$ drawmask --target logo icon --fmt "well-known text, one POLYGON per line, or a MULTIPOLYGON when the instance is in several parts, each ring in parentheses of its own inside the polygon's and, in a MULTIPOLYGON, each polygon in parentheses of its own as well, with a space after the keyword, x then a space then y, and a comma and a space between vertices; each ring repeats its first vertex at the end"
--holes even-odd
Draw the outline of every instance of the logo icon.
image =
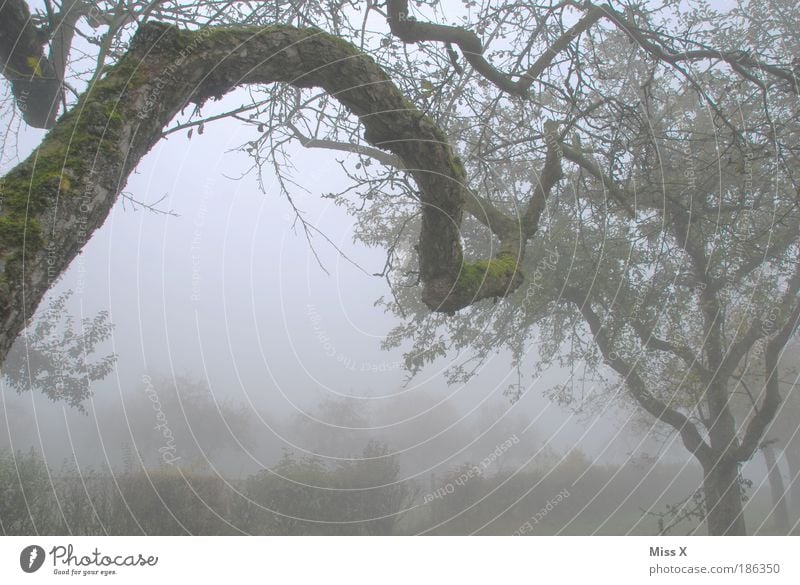
POLYGON ((23 571, 27 573, 33 573, 40 569, 45 560, 45 552, 43 548, 37 545, 30 545, 23 549, 20 555, 20 565, 23 571))

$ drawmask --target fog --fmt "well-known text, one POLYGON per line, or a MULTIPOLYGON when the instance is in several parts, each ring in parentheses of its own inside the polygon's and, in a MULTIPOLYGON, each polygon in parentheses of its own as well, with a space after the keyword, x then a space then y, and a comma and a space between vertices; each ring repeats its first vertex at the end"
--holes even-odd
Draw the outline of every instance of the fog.
MULTIPOLYGON (((117 354, 114 370, 104 379, 93 383, 85 414, 33 391, 20 394, 3 384, 0 423, 0 448, 11 452, 39 454, 54 475, 101 473, 112 477, 143 473, 158 494, 158 474, 180 472, 184 486, 203 476, 243 485, 267 468, 314 493, 322 490, 318 476, 298 474, 302 463, 315 460, 329 473, 345 474, 349 464, 392 461, 397 473, 346 488, 330 479, 337 490, 374 488, 387 506, 392 497, 385 486, 403 486, 402 502, 389 509, 395 524, 377 526, 373 508, 331 516, 307 504, 313 496, 298 490, 289 504, 252 495, 230 497, 309 523, 254 525, 252 513, 228 518, 223 526, 148 527, 141 508, 133 531, 317 533, 323 519, 339 527, 331 533, 351 533, 352 521, 363 521, 369 533, 512 533, 546 509, 532 533, 657 533, 657 513, 692 496, 701 473, 675 437, 649 436, 639 413, 612 400, 600 410, 580 415, 544 397, 545 391, 570 376, 556 367, 526 382, 527 392, 514 403, 504 393, 516 375, 507 352, 493 354, 467 384, 447 385, 443 370, 468 356, 451 354, 411 377, 403 364, 403 349, 381 350, 381 342, 395 322, 374 301, 390 292, 380 273, 386 252, 353 243, 353 218, 320 195, 347 184, 337 159, 346 155, 296 149, 292 158, 300 187, 292 196, 306 219, 332 242, 317 234, 310 245, 269 174, 264 175, 265 194, 260 192, 252 175, 242 177, 253 162, 235 148, 253 137, 235 120, 209 124, 202 135, 173 134, 146 157, 124 190, 131 197, 177 215, 149 211, 123 198, 49 296, 72 290, 68 308, 78 320, 108 309, 114 327, 112 337, 96 352, 117 354), (385 451, 368 451, 376 443, 385 451)), ((769 532, 766 478, 759 458, 746 466, 743 474, 754 482, 748 510, 754 529, 769 532)), ((21 135, 22 158, 39 137, 30 131, 21 135)), ((522 368, 532 371, 538 355, 533 345, 522 368)), ((235 94, 215 106, 220 111, 238 99, 235 94)))

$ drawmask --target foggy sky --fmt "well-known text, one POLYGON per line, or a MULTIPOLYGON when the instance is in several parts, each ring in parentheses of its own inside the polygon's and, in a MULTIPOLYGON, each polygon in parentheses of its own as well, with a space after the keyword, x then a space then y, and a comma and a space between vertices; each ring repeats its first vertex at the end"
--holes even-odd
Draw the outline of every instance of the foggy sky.
MULTIPOLYGON (((81 465, 119 465, 121 435, 108 433, 126 425, 126 408, 144 393, 143 374, 168 380, 183 376, 206 382, 216 400, 242 405, 256 420, 257 445, 210 460, 220 472, 238 474, 274 464, 283 449, 330 458, 358 455, 335 450, 338 435, 344 448, 372 433, 391 438, 391 448, 402 457, 404 476, 417 479, 475 457, 524 427, 525 446, 509 464, 518 465, 544 448, 563 454, 575 446, 600 463, 625 460, 645 453, 691 464, 681 445, 661 447, 623 429, 630 414, 615 408, 581 418, 542 397, 542 392, 568 375, 556 369, 532 384, 522 400, 513 405, 502 393, 515 378, 507 354, 491 356, 479 374, 465 386, 447 386, 441 373, 458 355, 437 361, 408 383, 401 350, 381 351, 380 342, 395 322, 372 303, 389 290, 384 280, 370 275, 383 269, 385 252, 352 244, 353 219, 320 195, 348 184, 335 159, 345 154, 295 149, 296 176, 311 193, 292 193, 307 220, 322 231, 368 274, 355 267, 318 236, 315 248, 330 275, 320 268, 301 230, 291 231, 293 213, 271 176, 265 175, 266 195, 260 193, 252 174, 235 181, 253 162, 243 152, 230 152, 256 132, 233 120, 208 124, 203 135, 172 134, 145 157, 124 190, 137 200, 151 203, 167 195, 159 207, 180 214, 176 217, 135 210, 122 199, 51 293, 72 289, 71 309, 76 317, 91 316, 101 309, 109 309, 115 330, 107 350, 119 355, 115 370, 106 380, 96 383, 86 416, 32 393, 19 396, 3 387, 0 447, 26 450, 33 446, 56 468, 67 458, 81 465), (353 396, 371 414, 369 422, 381 428, 336 429, 317 415, 321 403, 353 396)), ((210 114, 240 100, 234 93, 204 112, 210 114)), ((37 142, 38 132, 27 130, 21 138, 28 149, 37 142)), ((538 356, 532 346, 526 368, 532 370, 538 356)), ((763 478, 759 459, 751 471, 763 478)))

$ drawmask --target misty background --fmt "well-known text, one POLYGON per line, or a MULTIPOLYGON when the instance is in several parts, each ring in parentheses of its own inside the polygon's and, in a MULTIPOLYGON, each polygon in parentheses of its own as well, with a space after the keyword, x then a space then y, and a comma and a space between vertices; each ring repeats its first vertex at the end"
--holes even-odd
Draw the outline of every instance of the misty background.
MULTIPOLYGON (((67 307, 77 320, 107 310, 114 327, 111 339, 96 352, 117 355, 112 374, 92 384, 84 413, 34 391, 20 394, 3 384, 0 450, 39 454, 46 467, 77 474, 86 493, 86 476, 103 469, 112 475, 145 469, 144 476, 180 470, 238 483, 271 468, 294 484, 310 485, 281 474, 281 464, 314 461, 326 469, 362 461, 389 460, 398 466, 391 483, 406 486, 395 532, 512 532, 530 515, 539 514, 563 490, 587 481, 580 503, 574 495, 567 518, 533 533, 655 533, 659 522, 646 511, 658 512, 691 496, 701 472, 686 453, 647 427, 637 413, 610 399, 602 411, 578 414, 544 397, 545 391, 568 380, 570 372, 553 368, 527 385, 525 394, 515 403, 503 394, 516 375, 505 352, 495 353, 466 385, 447 385, 442 371, 465 356, 449 355, 411 378, 403 366, 403 349, 383 350, 380 343, 394 322, 374 301, 390 291, 380 273, 386 252, 353 243, 353 218, 321 195, 348 185, 338 160, 349 155, 296 148, 292 159, 299 185, 293 200, 319 232, 310 244, 296 224, 292 208, 265 174, 265 196, 246 172, 253 161, 237 149, 253 131, 234 121, 224 120, 207 125, 202 135, 171 134, 147 156, 124 190, 133 200, 156 205, 157 213, 122 197, 109 218, 47 298, 72 290, 67 307), (480 471, 483 484, 492 476, 502 491, 479 490, 465 499, 454 495, 480 483, 476 474, 460 474, 508 445, 480 471), (464 519, 494 502, 501 508, 494 517, 513 509, 516 518, 493 528, 486 520, 464 519), (557 470, 573 470, 545 489, 532 480, 557 470), (447 508, 421 516, 419 509, 441 507, 448 498, 447 508), (621 508, 625 519, 617 524, 608 520, 621 508), (532 491, 545 499, 525 505, 532 491), (599 505, 592 522, 585 511, 599 505), (370 455, 370 445, 382 446, 370 455)), ((753 484, 747 511, 756 532, 768 532, 768 490, 762 458, 756 457, 742 472, 753 484)), ((16 157, 7 157, 5 168, 26 156, 42 134, 21 125, 16 157)), ((234 93, 211 107, 210 114, 242 99, 234 93)), ((538 355, 534 344, 528 350, 531 371, 538 355)), ((316 519, 304 508, 289 516, 316 519)))

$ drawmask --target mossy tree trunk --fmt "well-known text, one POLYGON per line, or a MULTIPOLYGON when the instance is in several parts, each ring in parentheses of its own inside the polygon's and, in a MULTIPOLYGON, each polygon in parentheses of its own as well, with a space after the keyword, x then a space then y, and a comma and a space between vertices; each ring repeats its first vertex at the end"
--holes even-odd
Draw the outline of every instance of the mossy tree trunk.
POLYGON ((743 536, 747 534, 743 511, 743 500, 740 485, 739 462, 726 459, 716 461, 705 469, 703 485, 706 507, 706 522, 709 535, 743 536))

